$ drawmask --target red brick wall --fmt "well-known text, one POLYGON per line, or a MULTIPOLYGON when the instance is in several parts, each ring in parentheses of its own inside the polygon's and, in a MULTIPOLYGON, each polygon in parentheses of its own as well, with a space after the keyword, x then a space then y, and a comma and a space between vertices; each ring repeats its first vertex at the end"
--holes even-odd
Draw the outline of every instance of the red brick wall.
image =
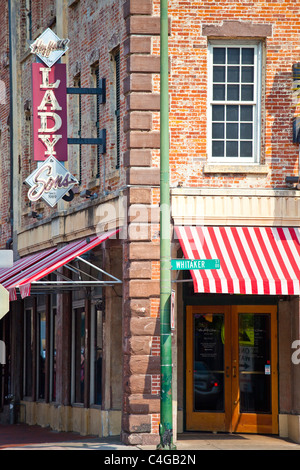
MULTIPOLYGON (((298 146, 292 143, 291 108, 292 65, 300 60, 299 36, 300 6, 294 1, 198 1, 169 0, 169 14, 171 21, 169 43, 170 65, 170 153, 171 185, 176 187, 180 180, 184 186, 199 187, 285 187, 285 176, 298 173, 298 146), (204 174, 203 167, 206 161, 207 59, 207 34, 202 31, 204 26, 226 26, 226 21, 244 22, 250 38, 266 29, 264 40, 266 47, 265 78, 262 108, 262 150, 261 161, 269 167, 267 175, 227 174, 204 174)), ((98 9, 92 0, 81 0, 68 8, 70 49, 68 55, 68 85, 73 86, 74 77, 80 72, 82 87, 94 86, 90 68, 99 60, 100 76, 107 79, 106 105, 101 105, 100 127, 107 128, 106 180, 104 188, 113 191, 127 184, 131 186, 126 195, 129 209, 137 203, 150 210, 158 208, 159 198, 159 0, 98 1, 98 9), (115 151, 113 139, 114 111, 112 100, 113 77, 110 53, 120 46, 121 61, 121 169, 115 170, 115 151)), ((123 383, 123 429, 131 438, 130 443, 149 442, 158 431, 159 395, 159 358, 158 354, 159 316, 159 268, 158 211, 156 210, 150 233, 141 234, 140 238, 131 236, 124 242, 123 324, 124 358, 123 383)), ((20 180, 23 181, 34 168, 31 155, 30 124, 26 119, 26 107, 31 98, 31 55, 25 56, 24 2, 21 2, 20 31, 20 107, 21 133, 24 143, 20 157, 20 180)), ((82 152, 82 189, 91 186, 101 194, 103 187, 103 163, 101 158, 100 165, 101 179, 95 177, 95 148, 83 147, 82 152)), ((50 25, 54 25, 55 1, 33 2, 32 21, 34 38, 50 25)), ((7 180, 9 173, 9 149, 7 123, 9 110, 7 105, 0 105, 2 129, 2 146, 0 152, 5 152, 5 158, 1 158, 2 181, 7 180)), ((96 133, 93 98, 85 97, 82 101, 83 138, 96 133)), ((1 203, 2 243, 7 237, 8 200, 3 197, 1 203)), ((70 137, 76 130, 74 122, 77 118, 73 98, 69 99, 69 125, 70 137)), ((33 222, 25 213, 28 209, 26 195, 27 191, 24 186, 21 197, 23 206, 22 229, 33 222)), ((0 19, 1 59, 7 50, 4 14, 0 19)), ((74 150, 70 147, 69 160, 70 169, 75 175, 78 168, 74 150)), ((8 86, 8 67, 0 67, 0 77, 8 86)), ((243 29, 236 23, 228 33, 245 36, 243 29)), ((69 207, 79 206, 82 202, 77 194, 69 207)), ((42 203, 45 217, 55 210, 42 203)), ((214 34, 218 37, 223 32, 222 28, 214 34)), ((38 209, 39 205, 32 205, 31 210, 38 209)), ((134 225, 132 217, 129 224, 134 225)))
MULTIPOLYGON (((170 160, 172 185, 176 186, 178 181, 182 181, 184 186, 235 187, 251 187, 268 188, 285 186, 285 176, 298 174, 298 145, 292 144, 292 110, 291 105, 292 65, 300 60, 299 35, 300 4, 293 1, 204 1, 188 2, 184 0, 168 1, 172 27, 172 31, 169 41, 169 51, 171 58, 170 95, 170 133, 171 137, 170 160), (202 34, 202 25, 221 25, 227 21, 240 21, 249 23, 272 26, 272 34, 264 39, 266 46, 266 60, 265 64, 266 76, 262 107, 262 148, 261 161, 269 166, 268 174, 263 176, 242 174, 230 175, 209 175, 203 173, 203 166, 206 161, 207 55, 207 37, 202 34)), ((159 0, 154 0, 154 13, 159 14, 159 0)), ((159 52, 156 39, 153 46, 153 54, 159 52)), ((237 28, 233 25, 230 32, 234 38, 237 28)))
MULTIPOLYGON (((251 2, 227 1, 204 1, 190 2, 176 0, 168 2, 171 25, 169 48, 171 68, 170 83, 170 127, 171 143, 170 150, 171 184, 175 186, 180 180, 185 186, 236 187, 285 187, 285 176, 298 173, 298 145, 292 144, 292 128, 291 121, 293 113, 291 104, 292 65, 300 60, 299 47, 299 20, 300 6, 294 1, 251 2), (202 169, 206 161, 207 39, 202 30, 204 25, 220 26, 227 21, 238 21, 258 25, 270 25, 273 32, 264 39, 266 47, 265 64, 266 75, 263 94, 262 137, 261 162, 267 165, 268 173, 263 175, 231 174, 205 174, 202 169)), ((123 55, 128 46, 125 28, 134 27, 132 20, 134 15, 124 18, 122 1, 95 9, 93 1, 81 0, 68 8, 70 45, 68 75, 71 87, 75 73, 81 72, 82 86, 91 86, 91 64, 100 59, 100 74, 108 79, 107 94, 107 103, 101 111, 101 124, 108 130, 107 174, 106 186, 113 190, 132 180, 132 163, 137 153, 126 154, 126 150, 141 147, 138 141, 141 132, 150 131, 153 140, 159 130, 159 115, 155 96, 159 91, 159 76, 155 59, 159 53, 159 38, 153 22, 150 29, 145 28, 137 37, 143 43, 129 45, 138 52, 136 65, 130 56, 123 55), (138 88, 146 75, 141 74, 141 66, 145 67, 145 73, 152 72, 152 105, 143 110, 133 102, 133 94, 129 99, 125 84, 121 95, 122 117, 126 132, 122 132, 121 153, 130 163, 126 182, 124 170, 114 171, 112 142, 110 136, 112 129, 110 98, 111 73, 108 55, 119 44, 121 55, 121 83, 137 67, 138 88), (131 109, 131 117, 147 120, 150 110, 152 114, 152 126, 141 129, 140 124, 129 123, 123 120, 131 109), (149 39, 151 51, 148 55, 149 39), (147 51, 146 60, 141 62, 147 51)), ((55 0, 32 3, 32 32, 34 38, 48 26, 55 25, 55 0)), ((21 157, 22 165, 21 176, 24 180, 31 169, 30 127, 26 121, 26 117, 22 115, 22 134, 26 137, 21 157)), ((95 148, 85 147, 83 151, 83 169, 82 188, 86 187, 94 177, 95 161, 95 148)), ((21 64, 22 109, 26 101, 31 98, 30 79, 30 64, 33 59, 29 54, 21 64)), ((131 2, 138 16, 150 16, 159 18, 160 1, 142 1, 144 11, 138 10, 137 3, 131 2)), ((88 136, 95 131, 91 123, 90 97, 83 104, 83 130, 88 136)), ((25 13, 23 0, 20 4, 20 58, 24 59, 25 45, 25 13)), ((159 152, 156 144, 151 144, 150 164, 156 168, 159 164, 159 152)), ((1 27, 1 37, 6 38, 1 42, 2 59, 8 52, 7 29, 1 27)), ((7 155, 4 126, 7 120, 2 117, 2 148, 7 155)), ((70 149, 70 168, 76 170, 72 147, 70 149)), ((22 209, 26 211, 26 187, 22 191, 22 209)), ((138 156, 140 165, 147 157, 144 148, 138 156)), ((8 68, 1 67, 1 75, 8 77, 8 68)), ((101 192, 101 178, 93 182, 101 192)), ((22 221, 24 227, 32 222, 24 216, 22 221)), ((148 95, 149 89, 145 82, 141 90, 148 95)), ((80 201, 77 196, 70 206, 78 205, 80 201)), ((8 116, 8 111, 1 104, 1 112, 8 116)), ((7 16, 2 15, 0 23, 7 22, 7 16)), ((70 132, 72 129, 72 108, 70 114, 70 132)), ((4 176, 9 171, 3 166, 4 176)), ((101 160, 101 176, 104 171, 101 160)), ((52 211, 46 207, 46 214, 52 211)), ((2 223, 2 230, 6 231, 2 223)))
MULTIPOLYGON (((122 163, 122 156, 126 149, 126 137, 121 129, 121 140, 120 144, 121 162, 120 168, 116 169, 116 146, 114 133, 115 119, 115 102, 112 94, 114 89, 111 55, 115 49, 119 47, 121 56, 123 55, 123 45, 125 37, 125 26, 122 2, 105 3, 95 6, 95 2, 88 0, 72 3, 67 9, 68 19, 68 37, 70 41, 67 60, 67 86, 74 87, 74 78, 80 74, 81 87, 95 87, 95 79, 92 73, 94 65, 99 65, 99 78, 106 78, 106 103, 100 106, 100 128, 107 130, 107 151, 105 155, 105 168, 101 154, 98 167, 96 146, 82 146, 81 185, 75 188, 75 196, 72 202, 66 204, 66 209, 78 207, 83 204, 83 199, 79 198, 79 192, 85 189, 90 189, 102 195, 104 190, 111 193, 125 184, 125 174, 122 163)), ((20 5, 19 28, 20 40, 18 41, 20 62, 20 111, 21 133, 23 137, 21 161, 20 180, 24 181, 27 177, 36 167, 32 153, 32 124, 23 111, 27 103, 31 106, 32 97, 31 82, 31 63, 36 60, 32 54, 24 52, 29 49, 26 40, 26 17, 23 0, 20 5)), ((36 39, 48 26, 56 30, 55 16, 56 12, 54 0, 32 2, 32 38, 36 39)), ((97 137, 96 120, 96 96, 82 96, 81 110, 82 130, 82 137, 97 137)), ((23 229, 36 221, 29 216, 32 211, 43 212, 44 219, 56 211, 57 207, 51 209, 45 202, 30 203, 27 196, 28 188, 24 185, 21 190, 21 204, 22 208, 21 225, 23 229)), ((75 103, 79 95, 68 95, 68 137, 78 137, 78 108, 75 103)), ((68 145, 69 156, 68 163, 71 173, 79 179, 78 147, 68 145)), ((121 98, 121 128, 125 111, 125 98, 122 92, 122 85, 126 71, 126 62, 122 57, 120 68, 121 98)))
POLYGON ((11 234, 10 215, 10 194, 9 190, 10 172, 10 155, 9 126, 10 99, 9 88, 9 49, 8 26, 8 5, 6 1, 2 10, 0 20, 0 42, 1 46, 0 51, 0 159, 1 163, 0 168, 0 189, 1 193, 0 206, 0 248, 5 248, 6 241, 10 238, 11 234))

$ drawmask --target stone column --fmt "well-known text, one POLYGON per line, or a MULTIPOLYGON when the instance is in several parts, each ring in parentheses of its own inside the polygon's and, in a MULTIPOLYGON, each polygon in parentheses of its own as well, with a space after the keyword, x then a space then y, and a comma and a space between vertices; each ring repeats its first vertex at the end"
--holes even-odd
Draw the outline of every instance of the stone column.
POLYGON ((122 441, 129 444, 155 444, 159 442, 158 427, 157 423, 160 408, 159 389, 160 366, 159 347, 159 277, 156 272, 159 265, 159 207, 155 196, 159 189, 160 176, 159 169, 154 163, 153 152, 157 153, 160 145, 159 131, 153 129, 153 112, 159 112, 159 93, 153 92, 153 73, 159 73, 159 56, 152 54, 152 35, 159 35, 159 17, 152 16, 152 0, 127 0, 124 5, 124 18, 126 23, 127 37, 124 43, 124 52, 127 57, 127 75, 124 81, 123 88, 126 99, 126 116, 124 120, 124 131, 127 137, 127 150, 124 155, 124 164, 127 176, 128 232, 123 247, 123 261, 124 265, 123 286, 123 392, 122 441))

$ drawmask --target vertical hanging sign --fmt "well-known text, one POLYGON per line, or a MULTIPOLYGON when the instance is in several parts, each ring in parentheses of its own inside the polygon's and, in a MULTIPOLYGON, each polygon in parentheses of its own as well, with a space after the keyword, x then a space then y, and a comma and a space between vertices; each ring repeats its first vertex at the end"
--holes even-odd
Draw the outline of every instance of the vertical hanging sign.
POLYGON ((34 160, 39 161, 45 161, 50 155, 54 156, 59 161, 67 161, 68 157, 67 144, 67 117, 66 64, 56 64, 49 68, 40 63, 32 63, 32 82, 33 140, 34 160))
POLYGON ((68 161, 67 115, 66 64, 56 63, 67 50, 69 39, 61 39, 49 28, 31 44, 31 50, 42 62, 32 63, 32 98, 33 120, 33 140, 34 160, 39 162, 37 168, 25 181, 30 188, 28 192, 28 199, 35 202, 41 198, 52 207, 78 182, 65 168, 63 162, 68 161))

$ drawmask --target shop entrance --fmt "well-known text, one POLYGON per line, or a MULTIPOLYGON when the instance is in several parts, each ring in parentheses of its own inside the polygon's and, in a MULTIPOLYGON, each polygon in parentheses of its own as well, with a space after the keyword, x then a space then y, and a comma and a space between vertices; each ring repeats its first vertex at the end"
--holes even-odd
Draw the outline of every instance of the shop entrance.
POLYGON ((277 359, 277 306, 251 305, 235 306, 188 306, 186 328, 186 430, 278 434, 278 382, 277 359))

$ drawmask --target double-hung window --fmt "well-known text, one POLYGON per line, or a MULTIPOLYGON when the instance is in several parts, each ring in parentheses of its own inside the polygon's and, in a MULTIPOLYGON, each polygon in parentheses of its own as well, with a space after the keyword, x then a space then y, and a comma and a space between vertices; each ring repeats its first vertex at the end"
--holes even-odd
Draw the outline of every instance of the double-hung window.
POLYGON ((208 97, 208 156, 210 162, 223 163, 235 163, 239 164, 246 163, 259 163, 260 149, 260 113, 261 91, 261 43, 229 43, 213 42, 209 44, 208 97))

